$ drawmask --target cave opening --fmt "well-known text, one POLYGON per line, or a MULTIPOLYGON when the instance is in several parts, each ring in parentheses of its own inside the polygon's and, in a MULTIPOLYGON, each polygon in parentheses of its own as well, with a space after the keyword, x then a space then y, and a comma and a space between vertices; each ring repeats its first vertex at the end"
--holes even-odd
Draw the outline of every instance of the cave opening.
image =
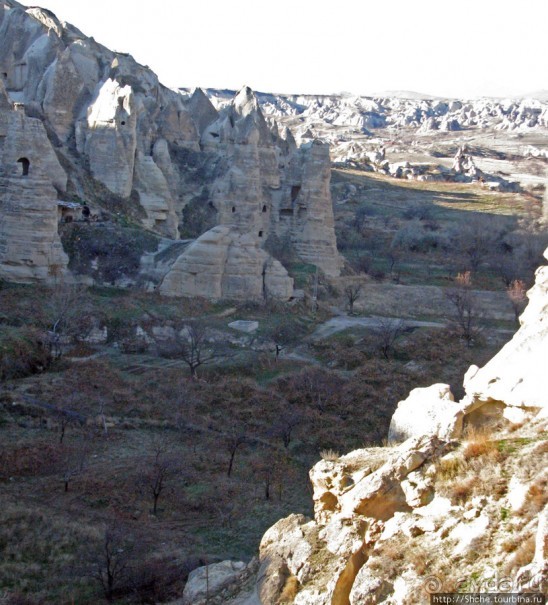
POLYGON ((301 186, 299 185, 293 185, 291 189, 291 198, 292 202, 295 202, 301 190, 301 186))
POLYGON ((22 172, 22 176, 28 176, 30 167, 30 162, 28 158, 24 157, 17 159, 17 162, 21 164, 22 172))

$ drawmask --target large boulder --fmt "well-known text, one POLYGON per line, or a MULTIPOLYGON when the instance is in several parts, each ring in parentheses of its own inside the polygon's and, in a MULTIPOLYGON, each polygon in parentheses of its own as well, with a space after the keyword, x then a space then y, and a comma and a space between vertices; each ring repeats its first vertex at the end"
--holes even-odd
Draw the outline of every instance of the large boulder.
POLYGON ((228 560, 197 568, 190 573, 183 592, 182 605, 204 605, 208 603, 212 597, 218 595, 223 589, 227 589, 232 584, 237 583, 246 568, 245 562, 228 560))
POLYGON ((425 388, 417 388, 411 391, 407 399, 399 402, 391 420, 388 437, 389 442, 400 442, 412 437, 432 434, 444 439, 458 438, 461 434, 464 414, 461 405, 455 402, 449 386, 445 384, 436 384, 425 388))

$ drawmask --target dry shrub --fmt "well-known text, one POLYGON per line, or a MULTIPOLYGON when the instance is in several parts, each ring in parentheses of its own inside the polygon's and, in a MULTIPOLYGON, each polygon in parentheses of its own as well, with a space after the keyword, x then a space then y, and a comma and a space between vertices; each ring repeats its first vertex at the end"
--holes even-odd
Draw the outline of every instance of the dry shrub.
POLYGON ((518 546, 520 542, 516 537, 512 537, 502 542, 501 547, 504 552, 509 553, 514 552, 518 546))
POLYGON ((401 574, 402 561, 404 560, 405 549, 401 540, 383 542, 380 548, 374 550, 374 552, 367 563, 368 568, 373 572, 377 574, 381 574, 383 578, 388 579, 396 577, 401 574))
POLYGON ((445 483, 453 480, 465 471, 466 466, 460 457, 452 456, 439 461, 436 469, 437 473, 437 480, 445 483))
POLYGON ((478 478, 475 476, 471 476, 454 482, 449 487, 448 494, 451 500, 461 505, 467 502, 472 496, 476 487, 478 486, 478 478))
POLYGON ((47 341, 46 335, 36 328, 28 326, 19 327, 3 326, 0 332, 0 380, 14 379, 41 372, 48 368, 52 360, 51 353, 47 341))
POLYGON ((298 579, 292 575, 287 578, 279 600, 280 605, 285 604, 293 603, 294 600, 300 588, 298 579))
POLYGON ((53 444, 41 442, 33 444, 28 444, 17 446, 13 446, 0 450, 0 478, 5 479, 18 476, 34 476, 40 473, 46 472, 52 468, 59 460, 62 454, 62 448, 57 444, 53 444))
POLYGON ((529 517, 538 514, 544 507, 548 500, 547 495, 547 479, 545 478, 540 478, 531 485, 528 490, 524 505, 519 512, 520 514, 529 517))
POLYGON ((425 549, 421 547, 417 547, 409 550, 407 554, 407 559, 415 569, 416 573, 420 576, 424 575, 427 570, 431 568, 432 561, 428 553, 425 549))
POLYGON ((464 459, 468 461, 473 458, 477 458, 485 456, 489 456, 490 457, 498 453, 496 446, 492 442, 486 441, 473 441, 468 443, 467 443, 464 449, 463 454, 464 459))
POLYGON ((505 573, 510 574, 529 564, 533 559, 535 552, 535 536, 531 535, 524 541, 521 544, 516 550, 512 558, 506 563, 505 573))
POLYGON ((325 449, 320 452, 320 457, 321 455, 322 460, 329 461, 336 461, 340 458, 340 454, 337 452, 331 449, 325 449))
POLYGON ((495 441, 492 440, 490 435, 487 431, 479 429, 473 429, 468 432, 466 444, 463 451, 464 460, 468 461, 474 458, 487 457, 494 461, 500 459, 501 455, 495 441))
POLYGON ((184 562, 165 556, 164 557, 141 561, 134 566, 127 582, 127 591, 136 595, 138 603, 159 603, 174 599, 181 594, 184 587, 184 581, 196 566, 190 559, 184 562))

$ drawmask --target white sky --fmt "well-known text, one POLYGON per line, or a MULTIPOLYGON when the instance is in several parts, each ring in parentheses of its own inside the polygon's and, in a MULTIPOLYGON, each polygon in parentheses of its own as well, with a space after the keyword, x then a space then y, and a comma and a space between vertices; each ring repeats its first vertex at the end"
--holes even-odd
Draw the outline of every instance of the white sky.
POLYGON ((345 91, 361 94, 391 90, 410 90, 443 96, 458 97, 519 95, 548 88, 548 0, 331 0, 275 0, 268 2, 256 0, 41 0, 38 4, 53 11, 62 20, 66 20, 111 49, 131 53, 137 61, 150 66, 167 86, 239 88, 245 84, 258 91, 288 93, 331 93, 345 91))

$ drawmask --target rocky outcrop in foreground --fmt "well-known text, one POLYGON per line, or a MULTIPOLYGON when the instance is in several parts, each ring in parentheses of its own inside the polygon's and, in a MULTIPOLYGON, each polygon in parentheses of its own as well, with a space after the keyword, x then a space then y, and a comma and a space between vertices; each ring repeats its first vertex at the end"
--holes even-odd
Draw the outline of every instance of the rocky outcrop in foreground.
MULTIPOLYGON (((176 263, 148 272, 167 296, 214 296, 245 299, 266 296, 290 298, 293 288, 291 277, 276 259, 276 246, 293 250, 296 259, 315 264, 327 275, 338 276, 341 264, 336 247, 329 183, 330 163, 328 146, 310 141, 299 148, 288 131, 280 132, 274 121, 267 124, 253 91, 244 87, 225 108, 218 112, 199 89, 189 96, 162 86, 155 74, 126 54, 112 52, 45 9, 24 7, 14 0, 1 0, 0 5, 0 69, 2 85, 0 108, 0 172, 1 182, 0 235, 0 276, 21 281, 41 279, 59 265, 65 270, 68 261, 61 250, 45 255, 43 241, 59 242, 57 224, 57 201, 86 203, 93 218, 131 221, 161 238, 162 252, 183 233, 186 239, 197 239, 176 263), (36 216, 46 210, 51 216, 40 223, 38 239, 27 234, 36 230, 36 216), (18 160, 27 162, 24 174, 18 160), (221 231, 205 233, 215 226, 221 231), (22 203, 9 205, 17 197, 22 203)), ((127 274, 119 282, 128 284, 127 274)))
POLYGON ((537 270, 536 284, 528 293, 530 301, 515 337, 482 369, 471 368, 464 383, 468 392, 462 401, 455 402, 447 384, 414 390, 398 407, 389 430, 392 446, 360 449, 343 456, 330 453, 310 470, 314 504, 314 519, 295 514, 279 521, 264 534, 260 547, 260 567, 254 589, 244 589, 237 598, 219 601, 243 605, 359 605, 381 603, 396 605, 428 604, 433 592, 544 592, 547 580, 548 504, 546 494, 548 451, 546 439, 548 396, 544 383, 547 368, 548 265, 537 270))

